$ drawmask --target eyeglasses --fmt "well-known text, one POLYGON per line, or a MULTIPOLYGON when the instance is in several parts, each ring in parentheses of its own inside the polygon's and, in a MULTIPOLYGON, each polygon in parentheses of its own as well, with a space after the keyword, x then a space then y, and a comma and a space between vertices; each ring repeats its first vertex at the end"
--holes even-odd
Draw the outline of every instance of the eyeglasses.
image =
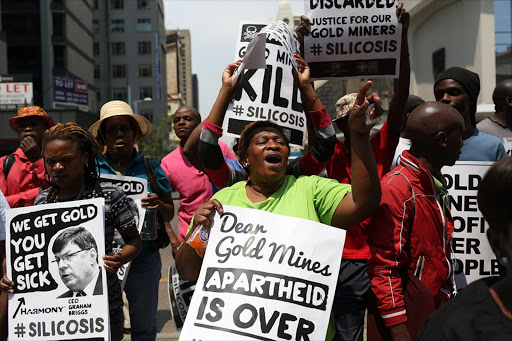
POLYGON ((75 252, 70 253, 63 255, 59 258, 60 257, 56 257, 52 262, 53 263, 59 264, 61 260, 68 264, 71 259, 77 254, 81 252, 90 250, 92 248, 87 248, 89 249, 82 249, 75 252))
POLYGON ((122 125, 124 126, 114 127, 109 129, 105 131, 106 134, 112 136, 116 135, 118 132, 119 131, 124 134, 134 131, 134 129, 132 126, 128 125, 122 125))

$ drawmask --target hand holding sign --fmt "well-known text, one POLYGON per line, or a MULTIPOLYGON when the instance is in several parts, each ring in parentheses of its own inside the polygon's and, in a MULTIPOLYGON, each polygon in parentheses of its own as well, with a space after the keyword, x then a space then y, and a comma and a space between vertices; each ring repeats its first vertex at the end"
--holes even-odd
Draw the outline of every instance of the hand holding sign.
POLYGON ((239 81, 238 77, 239 73, 238 69, 239 69, 243 61, 239 60, 234 63, 228 65, 225 69, 222 75, 222 87, 223 89, 227 89, 231 94, 239 83, 239 81))
POLYGON ((373 83, 369 80, 360 89, 353 107, 351 110, 349 118, 349 126, 351 131, 363 133, 368 133, 374 125, 375 123, 367 124, 367 111, 371 104, 375 104, 369 113, 369 117, 373 122, 383 114, 381 106, 381 101, 379 97, 375 92, 366 98, 366 94, 373 83))
MULTIPOLYGON (((0 281, 0 289, 4 291, 6 291, 10 293, 14 293, 14 287, 15 283, 8 278, 6 273, 4 272, 2 279, 0 281)), ((4 261, 5 263, 5 258, 4 261)))
POLYGON ((407 30, 409 26, 410 19, 410 15, 409 14, 403 7, 403 3, 399 3, 399 4, 397 7, 396 11, 398 22, 402 24, 402 28, 403 30, 407 30))

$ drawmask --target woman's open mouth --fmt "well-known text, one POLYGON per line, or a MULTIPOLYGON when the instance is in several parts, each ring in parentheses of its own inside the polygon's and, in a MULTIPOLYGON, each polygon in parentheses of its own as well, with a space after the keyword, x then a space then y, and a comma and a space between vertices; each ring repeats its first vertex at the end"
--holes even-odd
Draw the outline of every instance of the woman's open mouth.
POLYGON ((270 154, 264 158, 265 162, 273 165, 277 165, 281 164, 283 159, 281 155, 279 154, 270 154))

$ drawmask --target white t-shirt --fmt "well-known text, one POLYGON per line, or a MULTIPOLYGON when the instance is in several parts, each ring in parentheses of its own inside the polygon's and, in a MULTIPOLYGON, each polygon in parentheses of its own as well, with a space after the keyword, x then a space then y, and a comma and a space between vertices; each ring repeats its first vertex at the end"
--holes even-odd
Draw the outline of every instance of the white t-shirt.
POLYGON ((10 207, 3 193, 0 190, 0 241, 2 241, 6 239, 6 220, 5 213, 10 207))
POLYGON ((411 140, 409 139, 404 138, 400 137, 399 140, 398 144, 396 148, 391 167, 391 170, 395 168, 398 165, 399 159, 401 155, 404 150, 409 150, 412 144, 411 140))

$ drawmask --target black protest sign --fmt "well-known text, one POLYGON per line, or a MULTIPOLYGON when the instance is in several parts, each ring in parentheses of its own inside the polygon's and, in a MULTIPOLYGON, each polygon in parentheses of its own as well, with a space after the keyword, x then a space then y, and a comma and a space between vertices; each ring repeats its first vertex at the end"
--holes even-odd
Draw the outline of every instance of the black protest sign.
POLYGON ((401 26, 397 20, 395 11, 399 1, 395 0, 333 1, 319 0, 305 0, 305 7, 306 15, 311 21, 311 34, 305 37, 305 58, 311 69, 311 79, 362 78, 380 78, 389 77, 398 78, 399 72, 401 41, 401 26))
POLYGON ((104 218, 104 198, 27 207, 10 210, 6 213, 7 229, 6 249, 7 269, 7 276, 15 282, 14 293, 9 295, 9 340, 103 340, 108 338, 109 330, 108 297, 106 281, 106 272, 102 265, 101 256, 105 254, 104 218))
POLYGON ((169 269, 168 275, 169 281, 169 286, 168 290, 172 316, 177 330, 181 330, 184 324, 189 308, 192 297, 195 289, 196 281, 188 281, 180 279, 175 264, 172 264, 169 269))
POLYGON ((457 287, 461 288, 472 282, 485 277, 499 275, 499 263, 491 248, 486 235, 488 225, 478 208, 477 197, 478 188, 487 170, 492 166, 492 162, 463 162, 459 161, 453 167, 444 167, 442 170, 449 192, 447 203, 454 221, 454 230, 452 238, 452 247, 454 259, 454 270, 457 287))
POLYGON ((267 340, 286 339, 324 339, 329 321, 342 251, 345 231, 308 220, 284 216, 257 210, 224 205, 224 213, 215 217, 201 271, 181 336, 182 339, 225 340, 239 340, 241 336, 251 339, 267 340), (311 247, 311 240, 322 247, 311 247))

